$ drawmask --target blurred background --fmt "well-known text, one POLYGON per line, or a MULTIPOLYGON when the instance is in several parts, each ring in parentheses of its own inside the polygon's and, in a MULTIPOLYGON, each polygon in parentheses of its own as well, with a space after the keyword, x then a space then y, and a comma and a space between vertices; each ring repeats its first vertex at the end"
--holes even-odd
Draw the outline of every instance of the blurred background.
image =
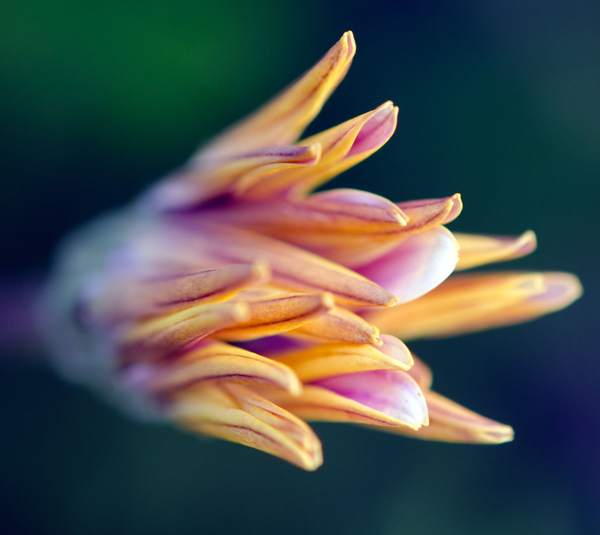
POLYGON ((586 293, 572 308, 529 324, 454 339, 414 343, 410 347, 433 366, 436 390, 482 413, 516 427, 516 442, 494 448, 427 443, 340 425, 315 425, 324 445, 325 465, 315 473, 306 473, 257 451, 217 441, 204 441, 171 429, 129 420, 89 393, 58 379, 35 350, 3 351, 0 361, 0 519, 2 533, 71 534, 327 533, 356 534, 568 534, 600 532, 600 376, 598 315, 600 123, 600 3, 505 0, 416 2, 321 1, 287 2, 168 1, 70 2, 63 0, 4 0, 0 9, 0 137, 2 193, 0 197, 1 276, 4 280, 43 273, 63 233, 131 197, 186 159, 199 143, 251 110, 307 69, 348 29, 354 30, 359 48, 352 70, 308 133, 334 125, 391 99, 401 108, 398 132, 377 155, 333 181, 336 187, 359 187, 399 200, 462 194, 466 208, 451 230, 514 235, 532 227, 538 234, 539 251, 504 268, 572 271, 581 277, 586 293))

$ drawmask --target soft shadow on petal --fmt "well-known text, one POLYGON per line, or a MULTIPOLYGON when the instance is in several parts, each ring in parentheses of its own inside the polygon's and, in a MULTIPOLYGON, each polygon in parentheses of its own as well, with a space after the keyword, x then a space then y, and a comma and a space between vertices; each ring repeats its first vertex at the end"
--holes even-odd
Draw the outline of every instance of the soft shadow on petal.
POLYGON ((380 285, 398 297, 400 303, 406 303, 422 296, 443 282, 453 271, 458 260, 458 245, 452 234, 444 227, 440 226, 412 236, 403 241, 389 253, 370 264, 360 267, 357 271, 369 279, 380 285))

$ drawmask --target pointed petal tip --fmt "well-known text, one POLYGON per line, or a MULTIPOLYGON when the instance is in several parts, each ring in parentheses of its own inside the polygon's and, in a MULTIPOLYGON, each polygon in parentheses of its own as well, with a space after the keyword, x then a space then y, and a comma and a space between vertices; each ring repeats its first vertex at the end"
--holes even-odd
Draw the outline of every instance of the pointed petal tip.
POLYGON ((367 155, 381 148, 391 137, 395 131, 397 124, 397 120, 399 109, 393 105, 392 101, 387 101, 372 112, 371 117, 364 123, 355 139, 353 144, 345 158, 366 154, 367 155))
POLYGON ((448 198, 451 203, 452 201, 452 206, 443 223, 443 224, 447 224, 451 222, 457 218, 461 214, 463 207, 463 203, 461 193, 457 193, 448 198))

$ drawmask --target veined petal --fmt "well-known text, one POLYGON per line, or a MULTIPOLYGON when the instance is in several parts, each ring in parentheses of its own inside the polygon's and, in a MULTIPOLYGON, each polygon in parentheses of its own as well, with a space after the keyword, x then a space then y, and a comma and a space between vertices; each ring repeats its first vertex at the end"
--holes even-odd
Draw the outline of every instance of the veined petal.
POLYGON ((365 311, 364 318, 378 326, 381 330, 395 334, 405 340, 421 337, 439 337, 456 335, 523 322, 566 307, 581 295, 581 285, 575 276, 564 273, 516 273, 455 275, 439 287, 417 300, 391 310, 378 312, 365 311))
POLYGON ((142 205, 158 211, 173 210, 184 210, 215 198, 233 188, 236 183, 243 182, 248 177, 266 178, 285 169, 312 166, 320 159, 321 147, 317 143, 306 146, 275 146, 218 160, 193 162, 173 175, 169 176, 151 189, 146 196, 142 198, 142 205))
POLYGON ((463 270, 486 264, 511 260, 527 255, 534 251, 536 247, 536 237, 533 231, 530 230, 519 236, 491 236, 457 233, 453 233, 460 246, 459 260, 456 269, 463 270))
MULTIPOLYGON (((403 241, 415 234, 423 232, 450 221, 459 215, 462 205, 460 195, 456 194, 451 197, 421 201, 415 201, 398 205, 399 215, 406 223, 400 222, 394 226, 390 225, 369 228, 365 226, 361 231, 342 232, 337 229, 318 231, 307 229, 288 231, 281 235, 285 240, 295 243, 324 257, 353 269, 357 269, 386 255, 403 241), (401 207, 407 205, 406 213, 401 207)), ((260 231, 270 234, 283 231, 264 228, 260 231)), ((322 193, 307 198, 305 203, 322 193)))
POLYGON ((422 392, 414 380, 405 372, 397 370, 378 370, 331 377, 305 386, 302 394, 296 398, 283 393, 273 392, 275 402, 302 418, 308 420, 347 422, 385 426, 397 426, 417 429, 428 424, 427 408, 422 392))
POLYGON ((376 370, 406 370, 411 367, 413 362, 409 350, 396 338, 396 344, 388 340, 388 344, 393 347, 385 352, 370 345, 320 344, 310 349, 286 355, 277 360, 292 368, 304 383, 308 383, 334 376, 376 370))
POLYGON ((302 200, 273 199, 233 204, 229 207, 220 207, 211 213, 211 218, 232 224, 240 225, 276 237, 302 245, 322 241, 329 244, 341 234, 353 237, 386 234, 396 231, 407 224, 407 218, 397 206, 383 197, 360 191, 347 189, 348 190, 334 190, 315 194, 302 200))
POLYGON ((322 451, 320 441, 305 422, 246 388, 239 385, 213 384, 204 384, 198 387, 191 388, 177 395, 170 408, 170 415, 178 423, 187 429, 245 445, 274 455, 306 470, 314 470, 322 464, 322 451))
POLYGON ((463 207, 462 199, 460 194, 455 194, 449 197, 430 199, 424 199, 399 203, 398 206, 408 217, 411 223, 412 228, 416 229, 426 229, 439 224, 447 224, 456 219, 461 212, 463 207))
POLYGON ((217 330, 246 320, 250 314, 248 305, 241 303, 216 303, 196 306, 179 312, 135 323, 120 329, 117 335, 117 342, 121 350, 122 358, 124 362, 134 361, 140 359, 147 361, 156 360, 169 356, 182 350, 189 344, 200 339, 217 330))
POLYGON ((292 197, 300 197, 371 155, 385 144, 396 130, 398 108, 388 101, 372 111, 355 118, 331 129, 301 141, 297 145, 304 146, 318 145, 322 147, 320 161, 310 168, 309 172, 299 169, 284 170, 266 177, 249 176, 236 184, 236 194, 241 197, 256 199, 280 196, 285 193, 292 197))
POLYGON ((346 32, 342 37, 318 63, 299 79, 251 115, 231 127, 209 144, 201 149, 199 155, 204 158, 212 158, 254 150, 273 145, 285 145, 294 142, 319 112, 325 102, 344 77, 355 54, 356 46, 352 32, 346 32))
POLYGON ((269 264, 273 272, 273 280, 277 285, 294 290, 300 290, 310 292, 330 292, 337 303, 360 306, 393 306, 396 302, 395 297, 376 284, 355 272, 308 252, 278 240, 249 231, 215 224, 207 220, 203 220, 188 229, 188 238, 185 249, 180 253, 186 257, 197 255, 199 262, 210 262, 213 266, 227 264, 234 262, 251 262, 260 259, 269 264), (200 232, 193 232, 196 227, 200 232))
POLYGON ((367 278, 379 284, 398 297, 401 304, 417 299, 437 286, 451 274, 458 260, 458 245, 452 234, 445 227, 439 226, 426 231, 416 234, 408 238, 395 247, 391 252, 372 263, 361 267, 358 271, 367 278))
POLYGON ((383 430, 401 434, 420 439, 462 443, 483 444, 497 444, 512 441, 514 437, 514 431, 510 426, 497 422, 482 416, 432 391, 426 391, 425 395, 430 419, 429 426, 422 428, 417 431, 401 428, 383 428, 383 430))
POLYGON ((93 321, 97 320, 103 323, 114 323, 120 321, 175 312, 202 304, 226 300, 238 291, 247 286, 266 283, 270 277, 269 265, 262 263, 234 264, 218 268, 180 275, 147 276, 134 274, 110 276, 95 280, 86 286, 82 301, 86 317, 93 321))
POLYGON ((334 307, 318 317, 314 318, 309 322, 302 326, 287 333, 288 336, 297 336, 302 338, 358 344, 370 344, 381 345, 380 332, 378 328, 372 325, 359 316, 348 310, 338 307, 334 307))
POLYGON ((226 381, 230 383, 250 384, 278 388, 286 391, 293 395, 299 395, 302 390, 302 384, 291 368, 276 361, 228 344, 211 341, 196 345, 176 360, 150 365, 142 363, 133 366, 147 366, 142 375, 144 377, 143 384, 136 385, 155 393, 171 393, 208 381, 226 381))
POLYGON ((315 317, 321 315, 334 306, 334 301, 332 295, 328 293, 322 294, 290 294, 244 302, 249 312, 248 317, 238 323, 214 333, 213 336, 218 339, 232 341, 241 341, 279 334, 299 327, 305 324, 315 317))

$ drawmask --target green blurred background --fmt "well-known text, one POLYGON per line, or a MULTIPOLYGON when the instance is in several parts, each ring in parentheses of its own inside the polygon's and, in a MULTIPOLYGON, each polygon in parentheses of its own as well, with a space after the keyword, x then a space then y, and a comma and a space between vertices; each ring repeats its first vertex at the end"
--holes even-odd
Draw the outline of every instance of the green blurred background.
POLYGON ((598 307, 600 155, 600 3, 595 1, 369 2, 307 0, 303 2, 150 1, 76 2, 53 0, 4 0, 0 9, 0 109, 2 278, 41 273, 49 264, 53 248, 64 233, 105 210, 125 202, 153 180, 177 166, 205 139, 252 109, 308 68, 349 28, 355 32, 359 50, 350 74, 308 132, 329 127, 391 99, 401 108, 398 132, 380 153, 334 181, 334 185, 367 189, 397 200, 463 194, 465 209, 451 229, 511 235, 532 227, 538 233, 539 251, 507 268, 575 271, 587 290, 583 299, 564 312, 521 326, 454 339, 410 345, 433 366, 437 390, 489 416, 515 425, 516 442, 494 448, 425 443, 340 425, 315 425, 325 448, 325 464, 317 473, 305 473, 257 451, 217 441, 204 441, 168 428, 130 421, 85 391, 63 382, 41 364, 36 352, 3 352, 0 364, 0 532, 10 534, 202 534, 206 533, 319 534, 567 534, 600 532, 600 421, 598 307))

